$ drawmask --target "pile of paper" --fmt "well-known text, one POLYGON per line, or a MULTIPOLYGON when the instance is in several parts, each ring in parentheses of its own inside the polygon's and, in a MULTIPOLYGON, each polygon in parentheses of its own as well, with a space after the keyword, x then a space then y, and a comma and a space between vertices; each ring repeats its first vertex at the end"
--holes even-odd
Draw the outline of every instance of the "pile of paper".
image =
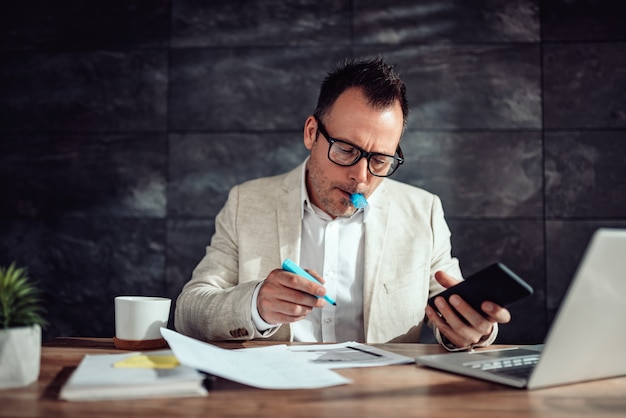
POLYGON ((181 396, 200 396, 208 394, 203 381, 208 374, 251 386, 266 389, 311 389, 347 384, 352 381, 331 370, 336 368, 381 366, 412 363, 414 359, 355 342, 332 344, 297 345, 276 345, 236 350, 228 350, 191 338, 162 327, 161 332, 172 351, 85 356, 76 370, 62 389, 60 397, 66 400, 91 400, 181 396))
POLYGON ((61 390, 59 398, 70 401, 104 400, 113 399, 129 399, 155 397, 171 397, 206 396, 208 392, 204 384, 206 376, 192 368, 180 364, 170 350, 157 352, 96 355, 86 355, 61 390))

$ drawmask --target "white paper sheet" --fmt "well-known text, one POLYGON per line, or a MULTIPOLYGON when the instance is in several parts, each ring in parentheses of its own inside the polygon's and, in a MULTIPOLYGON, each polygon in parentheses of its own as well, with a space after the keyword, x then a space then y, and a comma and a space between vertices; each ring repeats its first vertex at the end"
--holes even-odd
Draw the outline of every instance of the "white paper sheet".
POLYGON ((330 369, 345 368, 383 366, 414 363, 414 359, 364 344, 355 342, 343 342, 345 343, 329 344, 299 345, 288 346, 288 350, 298 355, 312 363, 323 366, 330 369))
POLYGON ((196 340, 165 328, 161 328, 162 335, 181 364, 203 371, 210 374, 255 387, 267 389, 306 389, 327 387, 351 383, 351 381, 325 367, 310 363, 308 360, 288 350, 286 345, 277 345, 252 349, 236 350, 222 349, 213 345, 196 340))

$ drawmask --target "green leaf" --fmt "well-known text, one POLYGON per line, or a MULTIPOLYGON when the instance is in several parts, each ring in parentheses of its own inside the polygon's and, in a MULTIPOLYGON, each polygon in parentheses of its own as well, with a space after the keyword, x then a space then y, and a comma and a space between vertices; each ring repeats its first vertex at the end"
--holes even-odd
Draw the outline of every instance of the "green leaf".
POLYGON ((41 316, 45 313, 40 296, 41 292, 38 288, 30 279, 25 268, 17 268, 14 262, 6 268, 0 266, 0 324, 5 328, 21 326, 28 326, 38 324, 42 326, 46 325, 47 321, 41 316))

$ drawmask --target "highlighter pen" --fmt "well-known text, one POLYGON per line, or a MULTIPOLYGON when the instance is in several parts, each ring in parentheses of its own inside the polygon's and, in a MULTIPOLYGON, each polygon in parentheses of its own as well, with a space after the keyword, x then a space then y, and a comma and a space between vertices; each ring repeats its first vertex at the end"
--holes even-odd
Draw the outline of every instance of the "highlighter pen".
MULTIPOLYGON (((288 258, 283 261, 282 268, 285 270, 305 278, 313 282, 321 285, 321 283, 316 279, 300 267, 294 262, 288 258)), ((322 297, 332 305, 336 306, 336 302, 331 298, 326 295, 322 297)), ((319 298, 319 295, 314 297, 319 298)))
POLYGON ((350 199, 355 208, 359 209, 361 208, 365 208, 368 204, 367 200, 366 199, 363 194, 359 193, 355 194, 351 194, 350 199))

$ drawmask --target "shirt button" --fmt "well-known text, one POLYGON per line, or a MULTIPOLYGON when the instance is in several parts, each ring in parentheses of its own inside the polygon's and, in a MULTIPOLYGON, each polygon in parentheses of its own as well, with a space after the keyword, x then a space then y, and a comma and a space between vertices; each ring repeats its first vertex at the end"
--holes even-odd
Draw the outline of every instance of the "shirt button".
POLYGON ((327 325, 328 324, 332 322, 332 319, 330 318, 325 318, 324 321, 327 325))

